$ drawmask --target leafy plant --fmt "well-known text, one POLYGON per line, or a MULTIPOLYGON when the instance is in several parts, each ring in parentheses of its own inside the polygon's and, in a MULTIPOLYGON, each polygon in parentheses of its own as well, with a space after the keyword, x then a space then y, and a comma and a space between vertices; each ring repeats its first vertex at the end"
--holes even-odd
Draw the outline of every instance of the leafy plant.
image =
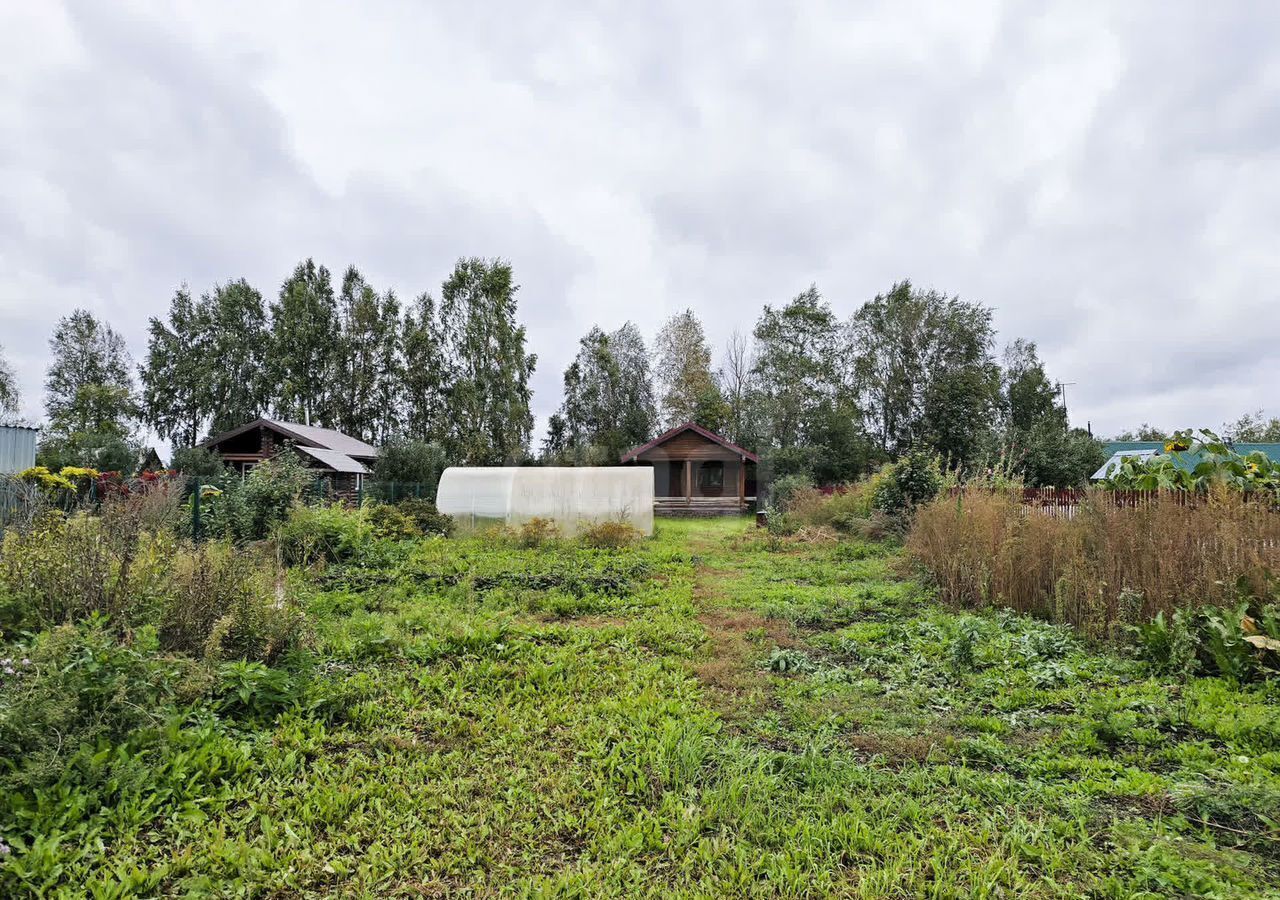
POLYGON ((629 523, 620 521, 604 521, 590 525, 581 532, 579 539, 584 545, 599 549, 618 549, 635 545, 644 538, 642 532, 629 523))
POLYGON ((400 501, 397 506, 400 511, 412 519, 422 534, 448 536, 453 533, 455 525, 454 519, 449 515, 439 512, 435 504, 428 500, 411 498, 400 501))

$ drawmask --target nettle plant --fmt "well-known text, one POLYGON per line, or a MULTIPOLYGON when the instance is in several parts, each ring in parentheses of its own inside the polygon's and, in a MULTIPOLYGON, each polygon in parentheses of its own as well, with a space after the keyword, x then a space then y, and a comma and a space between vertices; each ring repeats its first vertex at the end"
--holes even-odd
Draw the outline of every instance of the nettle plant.
POLYGON ((1189 429, 1176 433, 1165 445, 1165 453, 1147 459, 1128 457, 1110 470, 1101 485, 1109 489, 1149 491, 1158 490, 1204 491, 1217 484, 1246 493, 1273 493, 1280 497, 1280 465, 1258 450, 1242 455, 1214 433, 1206 429, 1195 431, 1189 429))

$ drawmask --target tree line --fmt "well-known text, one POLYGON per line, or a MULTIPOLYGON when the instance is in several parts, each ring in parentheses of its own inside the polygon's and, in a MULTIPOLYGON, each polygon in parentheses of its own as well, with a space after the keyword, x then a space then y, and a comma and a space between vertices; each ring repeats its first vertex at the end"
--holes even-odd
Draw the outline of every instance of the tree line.
POLYGON ((1047 375, 1033 343, 1016 339, 997 360, 991 308, 902 282, 864 304, 843 322, 814 285, 781 306, 766 305, 750 333, 733 332, 715 369, 703 325, 690 309, 675 315, 658 331, 651 354, 631 322, 610 334, 595 326, 581 339, 577 355, 564 374, 564 402, 551 419, 541 453, 544 459, 573 464, 607 464, 657 431, 691 419, 764 456, 768 477, 798 473, 823 484, 849 480, 912 448, 937 453, 952 467, 967 470, 998 464, 1036 484, 1079 484, 1102 463, 1100 446, 1086 430, 1071 428, 1057 388, 1047 375))
MULTIPOLYGON (((717 355, 692 309, 667 319, 649 344, 636 324, 588 330, 563 375, 563 395, 539 449, 529 446, 533 427, 530 382, 536 363, 519 320, 513 269, 507 261, 466 258, 458 261, 436 296, 427 291, 404 305, 392 290, 379 291, 352 265, 337 279, 310 258, 296 266, 270 301, 242 278, 196 295, 185 285, 174 293, 166 315, 150 319, 145 359, 136 367, 120 334, 89 312, 79 309, 60 320, 51 339, 40 458, 49 465, 82 464, 122 471, 136 466, 141 431, 148 427, 179 450, 262 415, 334 428, 374 444, 432 446, 433 458, 460 464, 609 464, 666 428, 692 420, 763 456, 766 479, 796 473, 823 484, 849 480, 913 448, 935 453, 953 467, 966 470, 1000 467, 1035 485, 1078 485, 1102 463, 1100 446, 1086 430, 1070 427, 1061 397, 1031 341, 1013 340, 998 357, 990 307, 900 281, 842 320, 814 285, 783 304, 765 306, 750 330, 735 330, 717 355)), ((1269 440, 1280 424, 1258 413, 1227 427, 1238 439, 1269 440)), ((0 354, 0 415, 16 412, 18 393, 13 373, 0 354)), ((1134 437, 1158 431, 1144 424, 1134 437)))

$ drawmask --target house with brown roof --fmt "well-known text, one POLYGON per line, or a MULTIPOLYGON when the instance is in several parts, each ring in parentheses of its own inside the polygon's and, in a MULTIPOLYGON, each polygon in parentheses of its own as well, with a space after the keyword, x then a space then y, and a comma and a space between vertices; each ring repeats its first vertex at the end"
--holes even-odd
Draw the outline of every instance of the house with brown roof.
POLYGON ((378 455, 376 448, 360 440, 331 429, 280 421, 264 417, 207 439, 198 445, 210 450, 243 476, 257 464, 291 446, 317 478, 325 479, 334 495, 353 497, 358 494, 378 455))
POLYGON ((746 512, 756 500, 758 456, 693 422, 687 422, 622 455, 621 464, 649 466, 653 469, 656 514, 675 516, 701 516, 734 515, 746 512))

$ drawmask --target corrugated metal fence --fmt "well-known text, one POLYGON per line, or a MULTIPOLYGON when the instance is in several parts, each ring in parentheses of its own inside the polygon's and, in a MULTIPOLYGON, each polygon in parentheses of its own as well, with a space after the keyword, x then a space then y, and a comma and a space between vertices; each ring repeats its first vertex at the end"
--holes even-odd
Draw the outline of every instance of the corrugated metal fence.
POLYGON ((20 472, 34 465, 38 433, 38 429, 21 426, 0 425, 0 474, 11 474, 20 472))

